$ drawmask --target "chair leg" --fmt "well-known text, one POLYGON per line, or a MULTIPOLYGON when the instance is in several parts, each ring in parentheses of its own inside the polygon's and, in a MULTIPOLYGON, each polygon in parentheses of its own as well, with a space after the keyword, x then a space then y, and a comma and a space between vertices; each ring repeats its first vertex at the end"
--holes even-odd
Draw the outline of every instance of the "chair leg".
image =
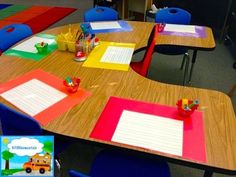
POLYGON ((183 69, 185 62, 186 55, 184 54, 181 65, 180 70, 184 70, 183 69))
POLYGON ((186 82, 186 78, 188 74, 189 63, 190 57, 189 59, 189 54, 187 53, 185 53, 184 56, 185 59, 183 60, 186 60, 185 65, 184 75, 183 82, 183 86, 185 86, 186 82))
POLYGON ((232 88, 228 94, 230 98, 231 97, 232 97, 234 93, 236 90, 236 83, 232 88))
POLYGON ((58 156, 54 156, 56 157, 54 158, 56 166, 58 170, 58 175, 56 176, 61 177, 62 177, 62 173, 61 162, 58 156))
POLYGON ((192 82, 191 81, 192 76, 195 62, 196 62, 197 52, 197 50, 195 50, 193 51, 192 62, 189 75, 188 83, 192 82))

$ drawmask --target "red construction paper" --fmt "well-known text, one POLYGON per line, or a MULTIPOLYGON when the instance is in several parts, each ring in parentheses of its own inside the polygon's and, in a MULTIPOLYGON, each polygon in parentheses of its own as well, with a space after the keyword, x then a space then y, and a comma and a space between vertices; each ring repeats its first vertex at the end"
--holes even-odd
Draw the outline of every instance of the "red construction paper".
POLYGON ((0 85, 0 94, 6 91, 26 82, 30 80, 35 78, 67 94, 68 96, 41 112, 34 116, 35 119, 42 125, 46 125, 50 122, 55 119, 62 114, 67 111, 74 106, 85 100, 87 97, 91 95, 91 93, 80 88, 78 90, 76 93, 68 93, 65 86, 63 84, 63 80, 53 75, 43 71, 43 70, 38 69, 30 72, 26 74, 15 79, 9 81, 0 85))
POLYGON ((142 113, 156 115, 168 118, 180 120, 184 121, 183 149, 182 158, 202 162, 206 162, 206 155, 205 142, 203 120, 203 115, 201 111, 196 111, 192 114, 190 118, 183 118, 179 116, 177 111, 177 107, 174 107, 156 104, 148 103, 132 100, 114 97, 110 97, 110 98, 103 111, 92 132, 90 135, 90 138, 93 138, 106 141, 111 141, 113 135, 123 110, 127 110, 142 113))

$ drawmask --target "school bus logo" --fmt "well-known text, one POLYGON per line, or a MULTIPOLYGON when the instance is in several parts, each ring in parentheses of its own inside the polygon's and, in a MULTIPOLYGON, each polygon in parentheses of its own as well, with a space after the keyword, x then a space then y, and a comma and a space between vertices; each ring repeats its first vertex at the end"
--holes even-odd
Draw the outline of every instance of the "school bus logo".
POLYGON ((42 154, 38 154, 38 153, 30 157, 29 161, 24 163, 23 165, 23 169, 27 172, 25 173, 31 173, 33 171, 39 171, 40 174, 44 174, 46 170, 47 171, 51 171, 51 165, 50 167, 51 161, 51 155, 48 153, 42 154))

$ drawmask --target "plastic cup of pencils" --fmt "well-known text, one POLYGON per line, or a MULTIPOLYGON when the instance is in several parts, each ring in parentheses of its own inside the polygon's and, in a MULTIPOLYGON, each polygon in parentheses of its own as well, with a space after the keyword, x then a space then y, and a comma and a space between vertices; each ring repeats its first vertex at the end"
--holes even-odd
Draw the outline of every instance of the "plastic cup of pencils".
POLYGON ((41 42, 36 44, 35 45, 36 50, 37 48, 38 53, 42 54, 47 53, 48 49, 48 43, 41 42))
POLYGON ((200 105, 197 103, 195 103, 196 99, 195 101, 191 100, 187 100, 187 101, 186 105, 184 102, 183 104, 184 99, 181 99, 177 101, 176 106, 177 104, 178 115, 182 117, 185 117, 186 118, 191 116, 198 107, 200 105))
POLYGON ((77 92, 77 91, 79 87, 80 82, 80 78, 74 78, 76 77, 72 78, 68 77, 63 81, 63 83, 69 93, 73 93, 77 92))
POLYGON ((67 45, 69 53, 70 52, 76 52, 76 42, 74 41, 67 41, 67 45))
POLYGON ((62 38, 61 35, 59 35, 56 37, 57 47, 58 45, 58 50, 65 51, 66 51, 68 47, 65 39, 62 38))

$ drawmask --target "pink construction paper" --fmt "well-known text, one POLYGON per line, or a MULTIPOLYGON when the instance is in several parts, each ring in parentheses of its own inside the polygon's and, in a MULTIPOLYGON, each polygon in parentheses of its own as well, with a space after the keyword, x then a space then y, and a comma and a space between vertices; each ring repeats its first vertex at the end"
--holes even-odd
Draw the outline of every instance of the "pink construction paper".
POLYGON ((190 118, 183 118, 179 116, 177 111, 177 107, 173 107, 164 105, 155 104, 138 101, 126 99, 115 97, 110 97, 107 104, 99 118, 91 134, 90 133, 90 138, 93 138, 106 141, 111 141, 113 135, 123 110, 133 111, 136 112, 155 115, 173 119, 181 120, 185 121, 184 122, 183 149, 182 158, 202 162, 206 162, 206 155, 205 142, 203 120, 203 115, 201 111, 196 111, 192 114, 190 118))

